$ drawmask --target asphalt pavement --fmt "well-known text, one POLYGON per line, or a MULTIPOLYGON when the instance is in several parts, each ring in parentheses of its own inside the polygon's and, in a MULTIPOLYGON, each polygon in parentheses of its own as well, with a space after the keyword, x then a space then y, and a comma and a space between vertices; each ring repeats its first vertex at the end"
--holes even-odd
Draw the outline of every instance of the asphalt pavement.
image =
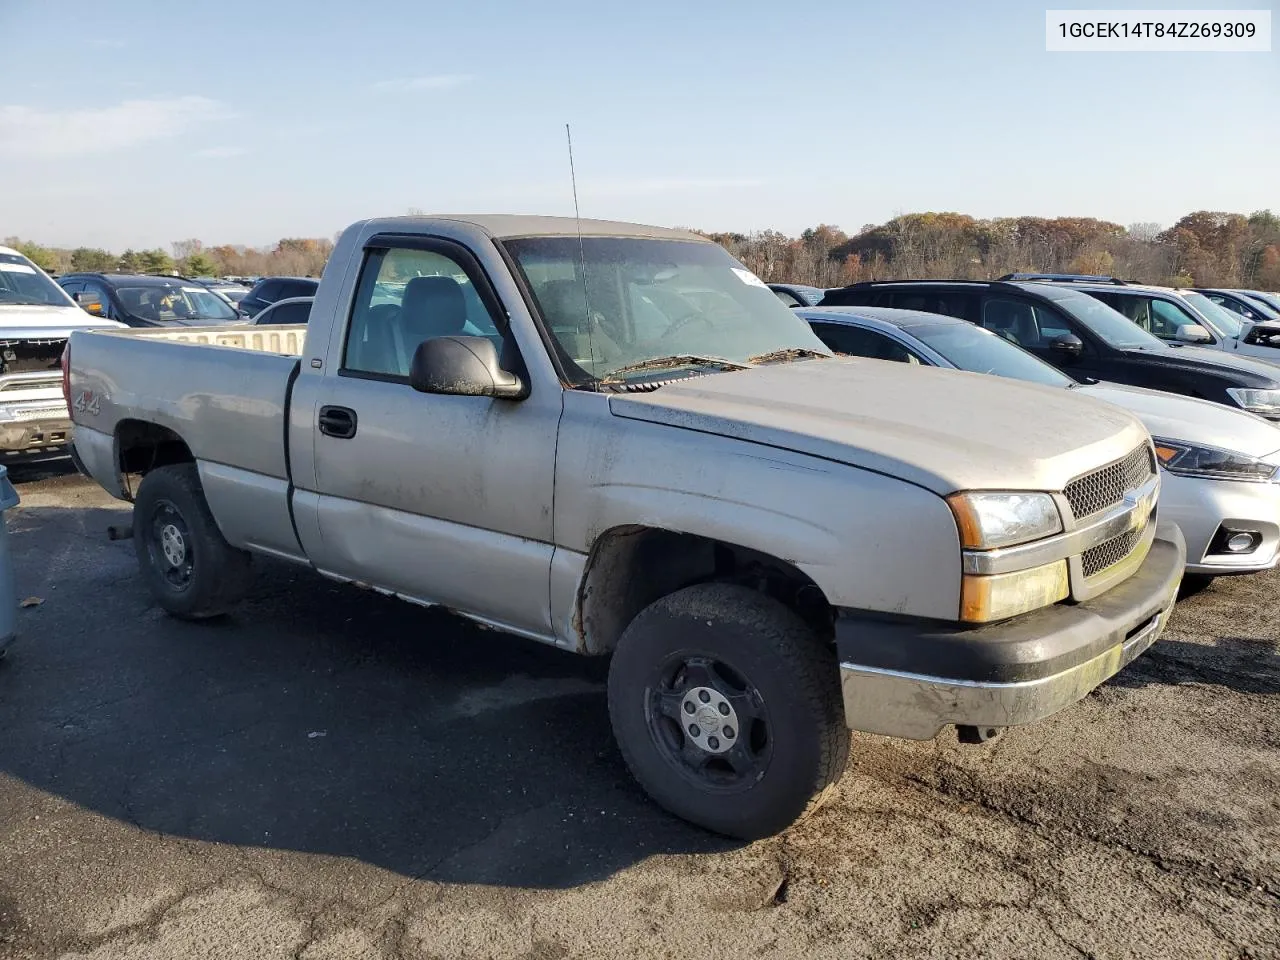
POLYGON ((108 541, 107 526, 128 521, 128 508, 62 466, 10 471, 24 500, 7 518, 18 566, 20 638, 0 667, 0 958, 642 957, 1280 957, 1280 574, 1222 580, 1180 604, 1165 639, 1118 677, 1062 716, 976 749, 946 737, 920 744, 855 735, 850 771, 829 807, 783 837, 744 846, 713 837, 657 810, 628 777, 611 739, 604 697, 605 661, 570 655, 272 562, 259 562, 253 596, 229 619, 199 625, 170 620, 150 601, 137 574, 132 541, 108 541))

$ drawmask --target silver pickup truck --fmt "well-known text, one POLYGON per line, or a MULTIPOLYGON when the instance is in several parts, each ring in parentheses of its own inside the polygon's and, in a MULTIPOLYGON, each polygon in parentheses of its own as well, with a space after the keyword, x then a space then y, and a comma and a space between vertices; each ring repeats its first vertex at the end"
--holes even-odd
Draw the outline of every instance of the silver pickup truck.
POLYGON ((1177 527, 1157 522, 1159 482, 1150 437, 1138 421, 1118 408, 1039 386, 953 371, 836 358, 762 282, 718 246, 690 233, 610 222, 500 215, 363 220, 342 233, 318 289, 308 325, 74 333, 65 356, 78 464, 114 496, 134 502, 132 531, 143 575, 158 604, 178 618, 224 614, 247 589, 252 554, 266 554, 421 604, 438 604, 490 626, 585 654, 612 654, 607 692, 615 737, 635 778, 666 809, 717 832, 750 839, 779 831, 816 806, 844 771, 852 729, 925 740, 954 724, 967 740, 1046 717, 1080 699, 1149 646, 1162 631, 1174 600, 1185 550, 1177 527))

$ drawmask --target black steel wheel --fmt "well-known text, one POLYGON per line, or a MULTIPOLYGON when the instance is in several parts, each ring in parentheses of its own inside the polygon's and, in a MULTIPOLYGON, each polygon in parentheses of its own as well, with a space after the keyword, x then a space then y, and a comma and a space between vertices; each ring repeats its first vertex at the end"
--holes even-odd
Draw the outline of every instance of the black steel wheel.
POLYGON ((850 747, 834 650, 793 612, 776 600, 735 584, 709 583, 685 588, 650 604, 626 628, 612 657, 608 684, 611 721, 623 757, 638 782, 661 806, 687 820, 727 836, 753 839, 777 833, 818 808, 842 774, 850 747))
POLYGON ((227 544, 206 503, 196 465, 188 463, 157 468, 143 477, 134 506, 133 537, 140 568, 156 601, 171 615, 185 619, 204 619, 225 613, 246 593, 249 581, 250 555, 227 544))

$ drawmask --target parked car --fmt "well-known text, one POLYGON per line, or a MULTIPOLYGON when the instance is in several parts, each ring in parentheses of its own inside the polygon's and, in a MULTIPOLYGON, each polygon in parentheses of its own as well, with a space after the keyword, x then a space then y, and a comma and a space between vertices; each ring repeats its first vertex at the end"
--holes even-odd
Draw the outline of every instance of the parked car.
POLYGON ((114 320, 131 327, 206 326, 239 322, 242 318, 231 304, 202 285, 185 279, 168 276, 90 273, 68 273, 59 277, 58 283, 88 314, 114 320))
POLYGON ((118 329, 122 325, 86 314, 42 269, 16 250, 0 245, 0 463, 67 453, 73 427, 64 394, 59 359, 72 329, 92 328, 118 329))
POLYGON ((719 245, 690 232, 572 218, 464 216, 359 221, 342 232, 313 303, 308 326, 268 338, 249 327, 204 330, 74 334, 66 356, 79 462, 114 497, 133 500, 133 534, 144 582, 172 616, 197 619, 228 611, 250 586, 252 553, 263 553, 582 654, 611 654, 607 697, 614 734, 634 777, 665 808, 719 833, 752 838, 779 832, 816 805, 846 765, 850 728, 926 740, 954 723, 970 741, 1056 713, 1082 697, 1155 641, 1168 621, 1186 552, 1177 525, 1156 521, 1160 482, 1149 432, 1127 412, 1072 392, 965 373, 836 359, 804 322, 719 245), (689 309, 683 293, 713 290, 737 306, 713 320, 689 309), (400 303, 374 302, 378 282, 406 277, 400 303))
POLYGON ((1030 280, 1068 284, 1100 300, 1160 339, 1170 342, 1195 344, 1250 356, 1280 364, 1280 351, 1270 344, 1270 332, 1244 322, 1238 314, 1224 308, 1201 292, 1133 283, 1116 279, 1053 274, 1011 274, 1001 279, 1030 280))
POLYGON ((1013 378, 1071 390, 1121 407, 1139 417, 1152 435, 1162 471, 1161 517, 1179 524, 1187 542, 1186 572, 1201 583, 1217 575, 1253 573, 1276 567, 1280 545, 1280 429, 1254 415, 1209 402, 1141 388, 1092 381, 1082 385, 1029 352, 987 330, 959 319, 917 311, 870 307, 834 307, 797 310, 829 348, 838 354, 956 369, 1013 378))
POLYGON ((1280 335, 1280 308, 1273 307, 1264 300, 1243 290, 1198 288, 1196 291, 1223 309, 1231 311, 1255 327, 1266 324, 1280 335))
POLYGON ((769 287, 785 305, 790 307, 811 306, 819 302, 823 297, 825 290, 810 285, 794 284, 770 283, 769 287))
POLYGON ((245 315, 252 318, 272 303, 285 299, 314 296, 320 282, 313 278, 291 277, 269 277, 259 280, 241 300, 238 306, 245 315))
POLYGON ((1090 378, 1177 393, 1244 409, 1274 421, 1280 421, 1280 366, 1231 352, 1161 341, 1074 284, 1027 281, 910 281, 864 282, 828 292, 820 306, 880 306, 919 310, 958 317, 996 332, 1077 379, 1090 378))
POLYGON ((1238 291, 1254 301, 1268 307, 1274 311, 1280 314, 1280 293, 1276 292, 1259 291, 1251 290, 1238 291))
POLYGON ((256 315, 253 321, 254 325, 291 325, 307 323, 314 297, 297 297, 278 301, 268 306, 256 315))
POLYGON ((233 305, 238 307, 239 302, 250 293, 250 288, 240 284, 228 282, 214 278, 197 278, 197 282, 221 296, 233 305))

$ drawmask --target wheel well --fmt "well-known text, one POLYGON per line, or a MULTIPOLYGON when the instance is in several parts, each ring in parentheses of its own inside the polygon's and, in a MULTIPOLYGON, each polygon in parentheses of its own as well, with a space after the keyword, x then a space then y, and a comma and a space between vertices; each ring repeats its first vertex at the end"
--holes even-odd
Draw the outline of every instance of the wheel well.
POLYGON ((140 477, 158 467, 195 461, 192 452, 181 436, 168 428, 154 423, 138 420, 123 420, 116 427, 116 450, 118 466, 123 480, 122 485, 129 499, 133 498, 131 478, 140 477))
POLYGON ((684 587, 703 582, 729 582, 746 586, 774 598, 798 614, 821 636, 832 637, 833 609, 819 587, 794 564, 753 549, 706 537, 641 526, 626 526, 607 531, 595 541, 581 585, 574 624, 581 651, 598 655, 612 650, 630 621, 651 602, 684 587))

